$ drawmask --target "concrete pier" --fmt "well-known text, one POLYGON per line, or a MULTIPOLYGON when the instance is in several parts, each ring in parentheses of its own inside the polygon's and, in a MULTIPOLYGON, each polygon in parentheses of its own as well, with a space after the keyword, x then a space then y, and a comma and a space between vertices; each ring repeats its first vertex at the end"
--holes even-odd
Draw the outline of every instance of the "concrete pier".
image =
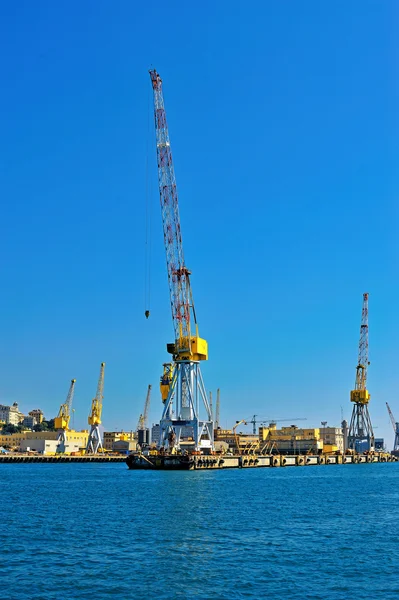
POLYGON ((69 463, 78 463, 99 462, 103 463, 118 462, 123 462, 126 460, 126 456, 86 455, 81 456, 59 455, 43 455, 13 454, 4 454, 0 455, 0 463, 69 463))

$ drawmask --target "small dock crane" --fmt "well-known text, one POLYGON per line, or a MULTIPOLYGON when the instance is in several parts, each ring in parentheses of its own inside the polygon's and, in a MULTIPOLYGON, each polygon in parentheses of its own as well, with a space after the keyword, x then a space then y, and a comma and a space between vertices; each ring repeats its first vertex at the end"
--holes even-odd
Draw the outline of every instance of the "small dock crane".
POLYGON ((90 430, 86 450, 86 454, 96 454, 100 448, 103 449, 101 434, 99 427, 101 421, 103 402, 104 372, 105 366, 105 362, 102 362, 100 368, 100 373, 98 381, 96 395, 92 401, 91 410, 88 419, 88 423, 90 426, 90 430))
POLYGON ((60 407, 59 412, 54 422, 55 427, 58 431, 58 437, 57 439, 59 443, 64 448, 67 441, 67 433, 69 430, 69 426, 71 415, 72 404, 76 379, 72 379, 70 385, 66 400, 60 407))
POLYGON ((141 414, 140 415, 136 431, 143 430, 144 430, 149 427, 148 426, 148 418, 150 403, 152 385, 148 385, 148 388, 143 413, 141 414))

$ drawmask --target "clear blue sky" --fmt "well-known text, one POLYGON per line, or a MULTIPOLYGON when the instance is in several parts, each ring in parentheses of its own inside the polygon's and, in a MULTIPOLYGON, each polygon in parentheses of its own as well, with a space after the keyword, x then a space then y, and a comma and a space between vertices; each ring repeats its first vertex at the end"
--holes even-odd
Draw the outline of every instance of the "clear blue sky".
POLYGON ((151 89, 147 68, 154 65, 162 76, 178 186, 186 261, 193 272, 192 282, 201 335, 209 341, 210 359, 202 368, 207 390, 221 389, 223 426, 256 413, 261 417, 306 417, 308 426, 340 423, 341 405, 347 419, 350 415, 349 391, 354 383, 362 294, 370 292, 370 409, 377 436, 393 437, 384 401, 388 401, 399 420, 398 371, 398 138, 398 6, 395 1, 363 0, 261 2, 203 2, 19 1, 3 0, 0 5, 1 142, 0 146, 1 250, 0 402, 18 401, 24 411, 40 406, 50 418, 66 396, 70 377, 76 377, 75 425, 84 427, 102 360, 107 362, 103 419, 106 429, 135 427, 150 382, 154 386, 151 421, 160 417, 158 381, 172 332, 156 175, 151 89), (152 231, 151 318, 144 320, 144 259, 147 156, 150 164, 152 231))

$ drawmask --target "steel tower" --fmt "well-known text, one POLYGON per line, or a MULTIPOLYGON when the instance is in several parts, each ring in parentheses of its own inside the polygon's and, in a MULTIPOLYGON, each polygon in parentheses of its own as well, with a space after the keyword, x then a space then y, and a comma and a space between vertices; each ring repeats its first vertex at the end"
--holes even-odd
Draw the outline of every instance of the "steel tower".
POLYGON ((172 316, 175 338, 175 342, 167 345, 167 351, 173 355, 174 366, 168 388, 161 383, 167 393, 160 422, 160 434, 159 447, 164 447, 170 450, 179 449, 181 431, 183 427, 192 427, 196 450, 206 445, 213 447, 213 436, 214 425, 210 407, 200 369, 200 361, 208 359, 207 341, 199 337, 190 279, 191 271, 185 266, 179 212, 177 189, 162 90, 162 81, 156 70, 149 70, 153 90, 159 189, 172 316), (192 321, 195 327, 192 332, 192 321))
POLYGON ((88 419, 88 424, 91 426, 86 449, 86 453, 97 453, 100 448, 103 448, 100 430, 99 427, 101 421, 103 402, 104 373, 105 367, 105 362, 102 362, 100 368, 100 373, 97 386, 96 396, 92 401, 91 410, 88 419))
POLYGON ((362 314, 360 332, 358 359, 358 364, 356 368, 356 374, 355 389, 350 392, 350 399, 354 404, 348 434, 348 448, 356 451, 356 442, 361 443, 367 441, 367 450, 374 451, 374 435, 371 420, 369 415, 368 406, 370 395, 367 389, 367 372, 369 364, 368 355, 368 293, 363 293, 363 299, 362 314))

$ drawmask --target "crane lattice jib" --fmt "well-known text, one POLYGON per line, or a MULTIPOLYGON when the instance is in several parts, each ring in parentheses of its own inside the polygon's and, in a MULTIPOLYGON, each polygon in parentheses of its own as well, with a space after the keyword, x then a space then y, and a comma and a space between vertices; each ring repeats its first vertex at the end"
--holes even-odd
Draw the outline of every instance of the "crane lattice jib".
POLYGON ((103 400, 104 375, 105 363, 101 363, 99 379, 98 380, 96 395, 92 402, 91 410, 88 421, 89 425, 97 425, 101 424, 101 420, 103 400))
POLYGON ((158 176, 165 246, 172 315, 176 342, 187 343, 191 337, 190 320, 190 303, 192 299, 189 277, 190 273, 185 265, 183 251, 179 213, 177 189, 163 96, 162 89, 162 81, 156 70, 151 70, 150 74, 153 88, 154 100, 154 110, 157 150, 158 176))
POLYGON ((74 393, 74 389, 76 381, 75 379, 71 380, 69 389, 66 400, 60 407, 59 412, 55 420, 55 427, 58 429, 68 429, 71 415, 71 410, 73 399, 74 393))
POLYGON ((143 422, 144 428, 148 428, 148 417, 150 404, 151 390, 152 385, 149 385, 148 388, 145 404, 143 418, 143 422))
POLYGON ((388 403, 386 402, 387 409, 389 414, 390 418, 393 428, 393 429, 396 434, 397 424, 394 417, 392 412, 388 403))
POLYGON ((355 390, 365 390, 367 381, 368 355, 368 349, 369 345, 368 336, 368 293, 363 293, 363 299, 362 314, 360 330, 358 361, 355 390))

